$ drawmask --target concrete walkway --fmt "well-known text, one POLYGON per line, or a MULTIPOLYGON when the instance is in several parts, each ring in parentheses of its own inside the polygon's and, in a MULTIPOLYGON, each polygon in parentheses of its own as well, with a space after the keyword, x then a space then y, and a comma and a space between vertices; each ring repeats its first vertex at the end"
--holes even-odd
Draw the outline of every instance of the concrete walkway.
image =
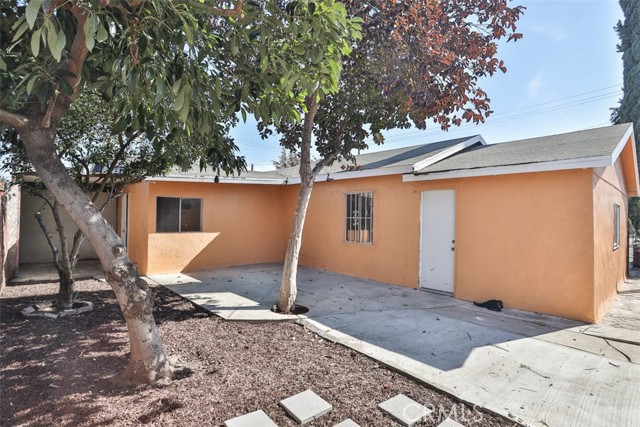
MULTIPOLYGON (((603 325, 587 325, 560 318, 507 309, 500 313, 495 313, 454 298, 312 269, 301 268, 298 275, 298 303, 312 308, 306 316, 289 316, 329 339, 341 343, 424 382, 467 401, 531 426, 640 426, 640 333, 638 329, 627 329, 639 315, 630 304, 623 304, 625 312, 613 313, 603 325)), ((163 285, 228 320, 255 321, 280 320, 284 317, 269 311, 277 296, 281 265, 272 264, 212 270, 194 273, 150 276, 147 280, 163 285)))

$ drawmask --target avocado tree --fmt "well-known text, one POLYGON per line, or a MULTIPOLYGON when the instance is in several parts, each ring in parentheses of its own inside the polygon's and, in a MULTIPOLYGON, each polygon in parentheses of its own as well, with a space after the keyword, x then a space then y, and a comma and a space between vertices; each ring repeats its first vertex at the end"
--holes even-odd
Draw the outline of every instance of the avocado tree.
MULTIPOLYGON (((323 97, 309 96, 305 100, 307 108, 303 123, 281 122, 274 127, 280 135, 283 147, 300 153, 300 172, 301 181, 297 205, 285 257, 277 308, 284 312, 290 311, 297 296, 296 275, 305 217, 315 178, 322 169, 339 158, 353 159, 352 150, 367 148, 369 142, 383 144, 382 130, 414 126, 423 130, 430 119, 443 129, 466 122, 482 123, 491 113, 488 94, 480 88, 480 79, 507 69, 499 58, 497 42, 501 39, 516 40, 522 36, 516 32, 516 23, 523 11, 523 7, 508 7, 509 0, 443 0, 433 1, 417 0, 395 1, 373 0, 362 1, 345 0, 348 15, 362 17, 362 35, 351 55, 344 57, 338 91, 323 97), (311 160, 312 143, 321 158, 314 165, 311 160)), ((260 130, 265 137, 272 132, 272 128, 259 123, 260 130)))
POLYGON ((172 369, 166 359, 152 313, 153 295, 132 264, 118 235, 103 219, 98 209, 75 182, 58 156, 55 135, 61 121, 79 94, 89 89, 97 91, 109 106, 114 118, 111 130, 113 134, 142 132, 155 151, 180 164, 189 164, 199 158, 202 163, 224 164, 228 157, 217 156, 222 151, 208 148, 229 144, 222 131, 229 116, 253 114, 262 122, 299 120, 305 92, 292 92, 289 79, 295 76, 297 83, 311 91, 330 91, 336 88, 338 68, 324 65, 338 63, 345 46, 351 43, 352 27, 343 10, 333 0, 285 2, 268 1, 146 0, 31 0, 27 2, 17 0, 0 4, 0 123, 16 131, 39 178, 53 197, 91 244, 100 261, 127 323, 131 350, 129 363, 119 379, 129 382, 151 382, 172 377, 172 369), (313 63, 308 60, 307 50, 320 51, 321 59, 313 63), (303 34, 315 33, 312 39, 299 37, 303 34))
MULTIPOLYGON (((96 92, 84 92, 71 104, 69 110, 61 120, 56 132, 55 141, 57 155, 66 166, 71 176, 84 193, 91 194, 91 200, 101 213, 116 197, 121 195, 124 187, 149 175, 161 175, 173 162, 171 158, 166 158, 163 152, 156 152, 142 131, 112 134, 113 118, 108 104, 96 92)), ((51 252, 51 259, 59 277, 59 289, 57 297, 57 309, 62 310, 72 307, 76 295, 74 273, 85 237, 79 229, 69 236, 60 206, 40 181, 30 179, 34 172, 19 136, 13 129, 7 129, 0 137, 0 164, 3 170, 11 171, 15 181, 21 184, 22 191, 41 200, 41 207, 36 211, 35 218, 42 231, 51 252), (47 212, 51 215, 54 225, 52 230, 44 219, 47 212)), ((225 171, 230 168, 240 169, 244 164, 244 158, 234 156, 235 145, 231 142, 222 146, 226 151, 217 155, 229 157, 223 165, 225 171)))

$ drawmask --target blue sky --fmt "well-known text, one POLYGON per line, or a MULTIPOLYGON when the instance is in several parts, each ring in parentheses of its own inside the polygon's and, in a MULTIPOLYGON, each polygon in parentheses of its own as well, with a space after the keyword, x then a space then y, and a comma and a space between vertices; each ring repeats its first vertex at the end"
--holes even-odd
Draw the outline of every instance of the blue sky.
MULTIPOLYGON (((506 74, 499 73, 483 81, 481 86, 488 93, 494 113, 483 125, 466 125, 444 132, 431 123, 425 131, 414 129, 387 132, 384 146, 371 145, 370 152, 432 142, 469 135, 481 134, 488 143, 494 143, 608 125, 610 116, 610 108, 616 106, 622 94, 622 69, 621 54, 617 53, 618 36, 613 27, 624 18, 617 0, 515 0, 512 5, 522 5, 527 8, 518 25, 525 38, 515 43, 501 44, 499 54, 509 68, 506 74)), ((280 151, 277 138, 262 141, 255 129, 255 122, 249 121, 233 130, 233 135, 248 164, 254 164, 257 170, 273 169, 271 161, 276 159, 280 151)))

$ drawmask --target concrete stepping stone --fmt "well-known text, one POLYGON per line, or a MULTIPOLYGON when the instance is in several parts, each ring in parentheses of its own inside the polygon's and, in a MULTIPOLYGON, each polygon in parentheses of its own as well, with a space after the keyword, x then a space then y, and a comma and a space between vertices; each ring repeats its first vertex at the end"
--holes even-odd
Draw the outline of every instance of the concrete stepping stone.
POLYGON ((463 425, 455 421, 450 418, 447 418, 441 423, 436 427, 464 427, 463 425))
POLYGON ((332 406, 327 402, 311 390, 307 390, 305 391, 283 400, 278 403, 286 410, 286 412, 300 424, 304 424, 318 418, 332 410, 332 406))
POLYGON ((224 423, 226 427, 278 427, 272 419, 265 413, 261 410, 253 412, 225 421, 224 423))
POLYGON ((351 419, 349 418, 335 425, 334 427, 360 427, 360 425, 355 422, 351 419))
POLYGON ((403 394, 400 394, 378 405, 378 407, 383 411, 389 414, 403 425, 409 427, 421 420, 431 413, 432 411, 419 403, 409 398, 403 394))

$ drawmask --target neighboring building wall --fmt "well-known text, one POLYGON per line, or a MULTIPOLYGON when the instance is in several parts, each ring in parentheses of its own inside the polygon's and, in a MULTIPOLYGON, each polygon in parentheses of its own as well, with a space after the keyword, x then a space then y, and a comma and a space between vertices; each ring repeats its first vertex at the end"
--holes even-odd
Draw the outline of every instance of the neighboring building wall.
POLYGON ((628 201, 624 185, 622 165, 620 159, 614 167, 601 168, 593 170, 593 207, 595 248, 594 253, 594 273, 595 281, 594 316, 593 321, 598 321, 606 314, 614 299, 620 286, 624 283, 628 258, 628 240, 627 235, 628 201), (619 248, 614 248, 614 205, 620 206, 620 244, 619 248))
POLYGON ((0 204, 0 233, 1 231, 0 239, 2 244, 0 244, 0 266, 2 271, 0 273, 0 294, 7 282, 17 275, 18 263, 18 253, 20 237, 19 231, 20 219, 20 186, 15 185, 10 187, 5 191, 0 191, 0 195, 1 199, 0 204))
MULTIPOLYGON (((130 205, 130 229, 129 242, 132 260, 140 262, 139 269, 142 274, 152 274, 195 270, 213 267, 281 261, 283 256, 282 223, 282 186, 164 182, 159 181, 138 183, 134 187, 147 186, 148 211, 145 220, 137 217, 145 210, 139 206, 130 205), (202 198, 203 222, 203 232, 169 233, 155 233, 157 196, 169 197, 202 198), (143 235, 132 233, 134 220, 149 231, 146 245, 147 263, 141 263, 145 245, 143 235)), ((132 194, 130 200, 137 198, 132 194)))
MULTIPOLYGON (((144 181, 131 185, 127 186, 125 191, 129 193, 128 201, 129 205, 128 226, 128 242, 127 251, 130 258, 133 262, 138 264, 138 269, 141 274, 147 274, 148 254, 148 243, 149 235, 152 231, 149 227, 149 210, 156 206, 150 204, 149 195, 149 183, 144 181)), ((119 222, 122 223, 122 218, 119 218, 119 222)), ((117 210, 120 216, 121 211, 117 210)))
MULTIPOLYGON (((593 317, 593 226, 591 188, 591 170, 569 171, 406 183, 399 176, 338 180, 328 183, 317 183, 314 187, 304 232, 300 264, 414 288, 419 284, 420 206, 422 191, 444 189, 456 190, 456 220, 455 297, 468 300, 502 299, 507 306, 590 321, 593 317), (345 220, 345 192, 374 191, 374 243, 370 245, 346 243, 344 238, 345 220)), ((287 187, 284 198, 284 227, 285 245, 296 202, 298 187, 287 187)))
MULTIPOLYGON (((45 263, 52 262, 52 254, 45 237, 35 217, 35 213, 42 207, 43 201, 39 198, 23 192, 21 207, 20 236, 21 236, 20 259, 20 264, 45 263)), ((42 217, 59 250, 59 240, 54 220, 48 205, 42 212, 42 217)), ((73 236, 78 229, 65 212, 61 209, 61 214, 69 249, 73 241, 73 236)), ((96 259, 97 257, 89 242, 85 239, 80 250, 79 259, 96 259)), ((104 209, 103 216, 111 225, 116 226, 116 203, 112 202, 104 209)), ((106 195, 102 195, 96 203, 99 207, 106 199, 106 195)))

